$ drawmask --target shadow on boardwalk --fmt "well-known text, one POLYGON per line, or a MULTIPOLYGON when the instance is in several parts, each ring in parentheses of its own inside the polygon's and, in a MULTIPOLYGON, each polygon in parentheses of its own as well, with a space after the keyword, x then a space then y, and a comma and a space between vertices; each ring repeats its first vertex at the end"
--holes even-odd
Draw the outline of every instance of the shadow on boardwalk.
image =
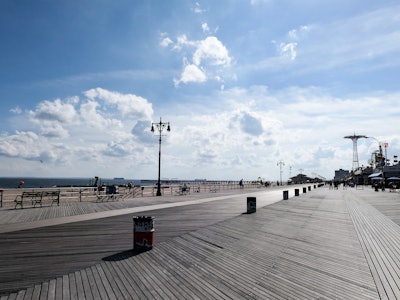
POLYGON ((143 251, 136 251, 133 249, 129 249, 131 250, 128 250, 118 253, 105 257, 101 260, 106 261, 120 261, 125 260, 134 256, 135 256, 145 252, 143 251))

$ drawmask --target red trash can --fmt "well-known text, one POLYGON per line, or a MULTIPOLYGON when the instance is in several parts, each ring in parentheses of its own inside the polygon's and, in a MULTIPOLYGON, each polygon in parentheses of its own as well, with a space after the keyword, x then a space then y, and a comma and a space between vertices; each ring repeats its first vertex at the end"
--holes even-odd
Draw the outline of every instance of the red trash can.
POLYGON ((134 250, 141 251, 146 251, 152 249, 154 242, 154 222, 155 218, 152 216, 134 216, 133 219, 133 241, 134 239, 133 246, 134 250))

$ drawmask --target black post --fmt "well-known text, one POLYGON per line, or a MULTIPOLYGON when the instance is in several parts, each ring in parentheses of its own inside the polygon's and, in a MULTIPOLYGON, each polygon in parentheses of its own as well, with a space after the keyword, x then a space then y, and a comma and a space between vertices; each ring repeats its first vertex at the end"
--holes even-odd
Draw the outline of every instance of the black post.
MULTIPOLYGON (((159 132, 159 153, 158 170, 158 176, 157 191, 156 196, 161 196, 161 185, 160 181, 161 167, 161 129, 159 132)), ((160 125, 161 123, 161 118, 160 120, 160 125)))
POLYGON ((163 123, 161 117, 159 123, 152 123, 151 131, 153 132, 155 131, 154 126, 156 126, 159 134, 159 149, 158 168, 158 172, 157 189, 156 196, 161 196, 161 151, 161 143, 162 137, 161 139, 163 129, 167 126, 167 131, 170 131, 170 126, 169 122, 165 123, 163 123))

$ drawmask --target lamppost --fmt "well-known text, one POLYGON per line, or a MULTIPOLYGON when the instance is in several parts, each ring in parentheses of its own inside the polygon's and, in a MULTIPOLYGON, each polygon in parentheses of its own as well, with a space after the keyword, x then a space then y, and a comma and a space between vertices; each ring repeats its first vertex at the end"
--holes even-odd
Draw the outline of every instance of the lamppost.
POLYGON ((155 126, 158 131, 159 135, 159 150, 158 169, 158 174, 157 191, 156 196, 161 196, 161 184, 160 180, 161 170, 161 138, 163 129, 166 127, 168 132, 170 131, 170 123, 168 122, 163 123, 160 116, 160 122, 158 123, 152 123, 151 129, 151 133, 152 131, 154 134, 155 128, 155 126))
POLYGON ((279 164, 280 168, 280 185, 282 185, 282 167, 286 164, 281 160, 277 162, 277 167, 279 164))

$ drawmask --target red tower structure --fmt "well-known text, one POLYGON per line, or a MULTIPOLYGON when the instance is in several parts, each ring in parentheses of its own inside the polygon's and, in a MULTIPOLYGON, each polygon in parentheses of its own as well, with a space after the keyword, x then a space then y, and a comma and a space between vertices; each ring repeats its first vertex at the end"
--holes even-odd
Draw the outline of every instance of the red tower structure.
POLYGON ((358 139, 363 138, 367 138, 367 136, 363 135, 356 135, 354 132, 354 134, 350 136, 346 136, 343 138, 350 139, 353 141, 353 159, 352 170, 353 172, 359 168, 358 152, 357 147, 357 143, 358 139))

